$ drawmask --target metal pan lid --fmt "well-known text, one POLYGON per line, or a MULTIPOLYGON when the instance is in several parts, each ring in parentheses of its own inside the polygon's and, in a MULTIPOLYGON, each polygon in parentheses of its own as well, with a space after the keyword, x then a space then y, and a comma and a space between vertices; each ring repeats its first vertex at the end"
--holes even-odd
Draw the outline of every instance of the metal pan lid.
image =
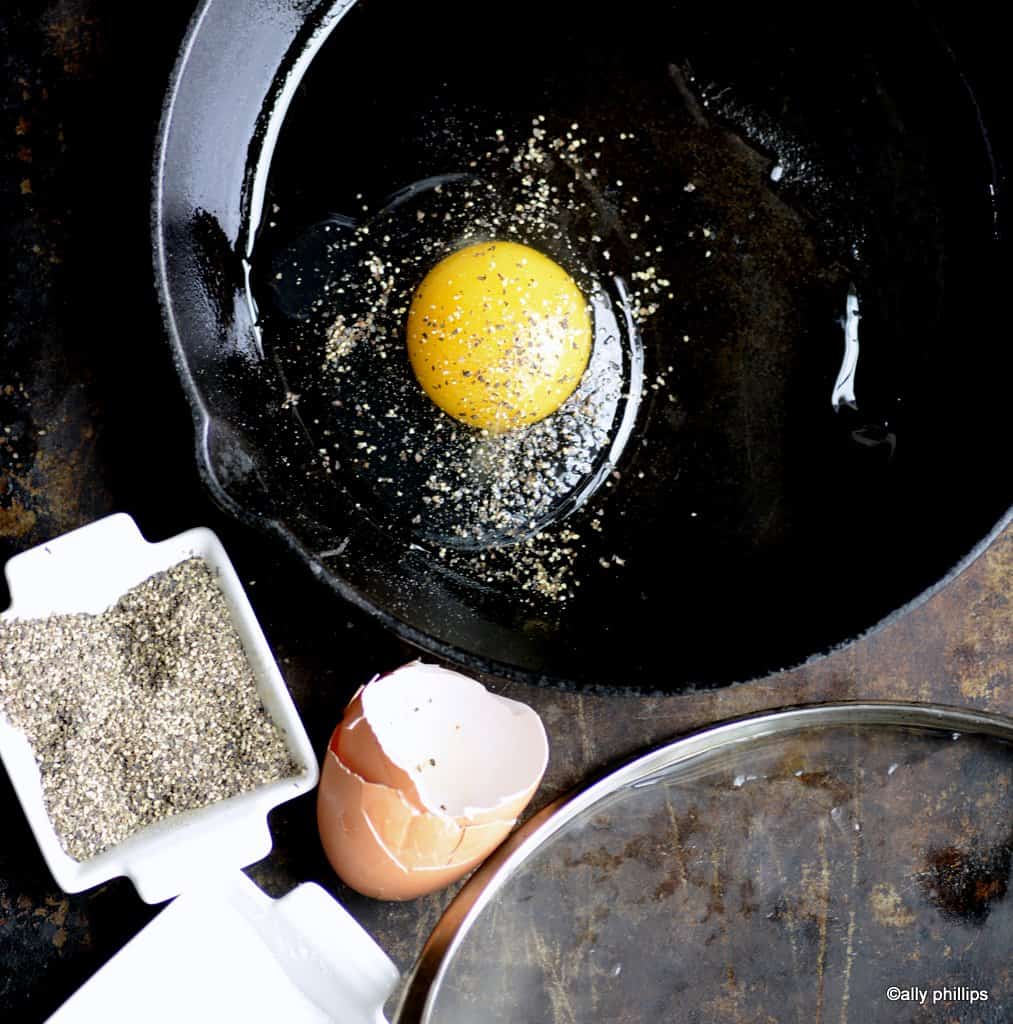
POLYGON ((1008 952, 1013 946, 1013 721, 1003 717, 933 705, 849 703, 791 709, 718 725, 655 750, 536 816, 468 883, 437 927, 405 989, 396 1019, 401 1024, 453 1024, 460 1021, 776 1021, 847 1020, 855 1011, 872 1020, 894 1020, 918 1007, 958 1020, 1003 1019, 1002 1007, 1013 1004, 1008 952))

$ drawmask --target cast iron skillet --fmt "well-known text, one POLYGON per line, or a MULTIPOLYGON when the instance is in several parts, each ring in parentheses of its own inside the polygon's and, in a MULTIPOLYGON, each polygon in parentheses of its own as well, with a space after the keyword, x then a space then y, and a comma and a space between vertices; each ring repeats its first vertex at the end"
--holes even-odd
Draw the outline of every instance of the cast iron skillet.
MULTIPOLYGON (((210 492, 238 518, 277 537, 343 596, 425 650, 480 672, 560 685, 671 692, 754 677, 827 650, 867 630, 955 571, 1010 519, 1007 290, 1010 248, 1000 203, 1005 138, 992 129, 997 78, 987 23, 965 5, 946 15, 907 2, 850 4, 833 28, 812 4, 755 5, 749 10, 671 3, 629 3, 607 21, 583 6, 522 0, 505 13, 452 0, 437 7, 380 1, 208 0, 193 18, 167 98, 155 173, 154 236, 158 284, 177 366, 195 414, 198 460, 210 492), (643 335, 648 368, 672 365, 673 397, 648 389, 607 501, 604 537, 578 570, 577 598, 564 604, 521 600, 516 592, 446 568, 432 547, 361 499, 354 480, 320 470, 319 405, 286 402, 296 364, 269 286, 270 266, 324 217, 347 211, 364 188, 381 196, 429 174, 453 172, 492 124, 522 125, 540 111, 606 137, 635 126, 642 148, 626 165, 665 240, 672 296, 643 335), (857 292, 862 316, 854 401, 831 401, 842 366, 845 302, 857 292), (700 252, 700 226, 713 230, 712 255, 700 252), (623 564, 601 568, 601 552, 623 554, 623 564)), ((571 521, 586 533, 588 508, 571 521)))

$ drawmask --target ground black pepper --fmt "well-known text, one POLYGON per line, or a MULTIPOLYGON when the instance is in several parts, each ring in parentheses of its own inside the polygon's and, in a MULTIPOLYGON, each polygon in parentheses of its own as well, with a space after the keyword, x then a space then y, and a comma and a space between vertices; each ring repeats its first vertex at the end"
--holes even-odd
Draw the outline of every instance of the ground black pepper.
MULTIPOLYGON (((537 116, 526 138, 512 141, 501 128, 468 165, 475 175, 458 175, 412 194, 411 202, 428 204, 417 212, 421 229, 395 211, 356 226, 328 227, 327 257, 310 277, 327 280, 312 302, 290 278, 301 272, 301 256, 278 272, 286 296, 300 296, 309 316, 291 330, 303 363, 302 345, 318 345, 324 324, 322 372, 312 386, 322 388, 334 411, 312 420, 329 446, 317 450, 325 473, 339 465, 356 476, 449 570, 491 585, 505 585, 514 599, 542 598, 562 603, 574 595, 576 563, 589 543, 563 521, 603 483, 612 467, 610 444, 620 425, 623 400, 638 401, 640 385, 632 382, 633 343, 620 341, 634 328, 620 326, 629 318, 639 329, 656 311, 672 284, 654 267, 646 216, 619 180, 595 184, 602 151, 573 123, 550 130, 545 115, 537 116), (405 357, 406 320, 415 288, 433 266, 463 245, 498 240, 528 243, 560 263, 589 297, 598 334, 588 366, 572 395, 549 417, 520 429, 492 434, 457 422, 419 399, 421 388, 405 357), (629 248, 629 284, 609 300, 600 282, 619 273, 602 241, 612 237, 627 198, 624 217, 645 238, 629 248)), ((536 336, 503 346, 502 360, 528 366, 540 350, 536 336)), ((506 408, 515 404, 508 386, 499 399, 506 408)), ((633 133, 623 133, 621 144, 633 146, 633 133)), ((504 331, 505 324, 489 323, 489 331, 504 331)), ((651 386, 655 390, 667 383, 660 375, 651 386)), ((434 378, 442 367, 430 362, 434 378)))
POLYGON ((95 856, 155 821, 212 803, 299 772, 282 734, 267 714, 257 691, 254 677, 215 576, 203 560, 194 557, 147 579, 100 615, 66 615, 0 622, 0 711, 27 736, 40 768, 45 806, 66 853, 80 861, 95 856))

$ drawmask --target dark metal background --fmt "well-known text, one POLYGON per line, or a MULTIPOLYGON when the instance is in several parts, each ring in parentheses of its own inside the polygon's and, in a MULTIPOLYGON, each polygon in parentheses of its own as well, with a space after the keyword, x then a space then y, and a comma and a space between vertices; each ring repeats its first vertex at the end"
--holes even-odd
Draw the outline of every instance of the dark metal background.
MULTIPOLYGON (((232 554, 281 663, 314 743, 321 751, 349 693, 374 672, 404 661, 411 653, 260 538, 226 520, 204 496, 191 460, 191 420, 170 363, 151 283, 148 221, 150 160, 164 86, 191 9, 189 1, 130 7, 102 0, 7 3, 0 15, 0 51, 6 93, 0 130, 0 230, 4 234, 3 339, 0 351, 0 559, 113 510, 129 511, 153 540, 201 522, 217 530, 232 554)), ((675 698, 614 698, 501 685, 502 691, 534 704, 546 720, 553 760, 536 806, 634 751, 698 725, 757 709, 834 698, 928 699, 1013 713, 1013 530, 1007 529, 965 573, 899 621, 830 657, 757 683, 675 698)), ((122 879, 73 898, 59 892, 46 871, 5 777, 0 780, 0 1019, 7 1024, 42 1020, 153 914, 122 879)), ((346 891, 329 870, 317 842, 312 799, 303 799, 271 816, 276 851, 250 874, 275 895, 306 879, 319 880, 343 902, 404 970, 409 967, 451 896, 445 892, 408 904, 378 904, 346 891)), ((916 938, 898 929, 892 950, 898 961, 918 951, 916 938)), ((1006 975, 981 982, 1009 996, 1013 980, 1006 975)), ((967 1007, 950 1013, 953 1020, 988 1020, 967 1007)), ((851 1004, 849 1020, 869 1017, 876 1009, 851 1004)), ((1008 453, 1001 452, 994 471, 1009 473, 1008 453)))

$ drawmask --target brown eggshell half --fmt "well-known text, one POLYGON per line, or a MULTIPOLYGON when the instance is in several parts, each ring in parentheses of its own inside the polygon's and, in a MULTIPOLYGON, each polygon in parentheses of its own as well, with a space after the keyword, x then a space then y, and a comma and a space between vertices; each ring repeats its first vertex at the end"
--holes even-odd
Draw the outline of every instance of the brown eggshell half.
POLYGON ((447 886, 471 871, 504 839, 514 825, 513 818, 462 827, 451 819, 415 809, 395 788, 367 781, 344 766, 332 748, 325 757, 318 798, 318 824, 323 846, 331 865, 344 882, 367 897, 391 900, 409 900, 447 886))
POLYGON ((353 697, 328 745, 318 797, 318 823, 324 850, 341 879, 364 894, 385 899, 410 899, 452 883, 475 867, 504 839, 536 790, 546 767, 548 748, 544 727, 532 707, 491 693, 477 681, 441 667, 416 661, 375 679, 353 697))

